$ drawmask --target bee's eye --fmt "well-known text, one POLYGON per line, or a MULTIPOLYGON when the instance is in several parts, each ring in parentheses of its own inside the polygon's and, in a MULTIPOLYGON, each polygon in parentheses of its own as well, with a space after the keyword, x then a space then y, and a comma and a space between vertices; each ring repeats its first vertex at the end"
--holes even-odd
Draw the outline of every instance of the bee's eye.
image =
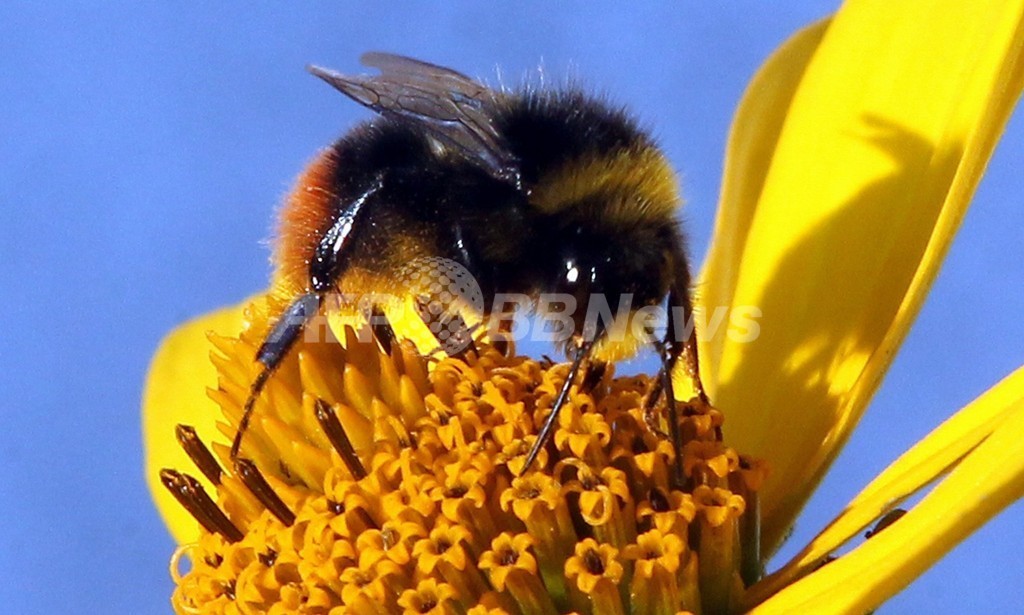
POLYGON ((566 281, 571 285, 575 285, 579 279, 580 275, 579 268, 574 259, 569 259, 565 261, 566 272, 565 277, 566 281))

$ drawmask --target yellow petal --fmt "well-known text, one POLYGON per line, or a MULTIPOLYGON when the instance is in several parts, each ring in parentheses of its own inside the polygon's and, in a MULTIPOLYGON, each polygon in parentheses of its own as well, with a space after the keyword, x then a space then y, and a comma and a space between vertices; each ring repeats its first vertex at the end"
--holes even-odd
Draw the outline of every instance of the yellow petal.
POLYGON ((243 310, 252 300, 243 303, 208 314, 182 325, 165 338, 151 363, 143 396, 142 421, 145 456, 145 475, 154 501, 171 533, 179 544, 195 541, 198 535, 198 524, 174 499, 159 480, 159 471, 164 468, 173 468, 192 474, 201 480, 210 494, 214 493, 209 484, 178 445, 175 438, 175 425, 182 424, 194 426, 203 442, 225 441, 214 425, 221 416, 219 408, 206 394, 208 388, 217 386, 216 370, 208 358, 212 348, 207 338, 207 332, 212 331, 222 335, 236 336, 243 328, 244 321, 243 310))
MULTIPOLYGON (((783 44, 763 65, 747 87, 733 120, 724 164, 721 203, 716 217, 713 242, 706 259, 698 290, 698 302, 706 309, 722 304, 719 298, 728 298, 734 293, 751 224, 790 104, 803 75, 829 24, 827 19, 800 31, 783 44)), ((717 373, 726 336, 719 331, 711 334, 702 326, 703 335, 700 340, 701 373, 710 394, 717 398, 717 373)), ((711 320, 714 314, 705 312, 704 319, 711 320)))
POLYGON ((839 516, 787 564, 751 588, 748 598, 752 603, 759 602, 813 569, 828 555, 885 513, 958 463, 1005 422, 1009 416, 1024 410, 1024 368, 1020 368, 942 424, 893 463, 856 496, 839 516))
POLYGON ((760 614, 777 613, 861 613, 870 611, 902 589, 950 550, 1007 506, 1024 496, 1024 399, 1018 398, 1013 410, 988 438, 972 452, 927 496, 904 516, 851 552, 783 590, 751 612, 760 614))
MULTIPOLYGON (((1021 88, 1022 0, 989 0, 967 3, 956 0, 855 0, 846 3, 829 26, 785 111, 786 96, 770 93, 764 108, 756 92, 745 100, 737 120, 787 113, 778 133, 779 121, 758 120, 767 143, 778 142, 758 159, 767 168, 749 174, 755 187, 743 187, 747 175, 729 174, 720 209, 722 219, 748 222, 719 224, 723 232, 741 232, 742 237, 715 236, 704 276, 702 303, 708 311, 717 306, 755 306, 761 310, 759 337, 752 341, 723 334, 706 345, 711 400, 727 414, 726 438, 733 447, 769 460, 772 471, 762 492, 765 554, 773 551, 857 422, 915 316, 953 236, 1021 88)), ((791 43, 794 66, 804 66, 811 46, 805 31, 803 43, 791 43)), ((769 65, 784 83, 792 81, 795 68, 769 65)))

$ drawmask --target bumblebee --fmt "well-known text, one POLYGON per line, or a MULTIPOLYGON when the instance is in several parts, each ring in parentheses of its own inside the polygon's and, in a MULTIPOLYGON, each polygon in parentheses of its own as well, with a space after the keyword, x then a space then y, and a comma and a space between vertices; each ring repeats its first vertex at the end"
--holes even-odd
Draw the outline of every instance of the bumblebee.
MULTIPOLYGON (((691 278, 676 214, 681 202, 675 172, 654 142, 627 113, 577 89, 524 88, 517 91, 496 90, 451 69, 396 55, 368 52, 361 61, 380 74, 348 76, 313 66, 308 70, 362 106, 374 110, 379 116, 358 126, 320 154, 307 169, 284 207, 276 252, 275 290, 286 305, 255 355, 262 368, 253 383, 230 453, 236 458, 256 400, 271 375, 315 316, 366 311, 351 298, 365 295, 420 299, 431 290, 395 273, 407 263, 424 258, 441 258, 461 265, 476 281, 484 298, 508 293, 534 298, 548 292, 574 300, 570 331, 563 346, 572 367, 523 466, 528 469, 547 440, 582 364, 596 370, 604 363, 633 355, 646 342, 654 346, 662 362, 661 372, 648 399, 648 411, 665 392, 673 441, 679 441, 671 375, 678 360, 682 359, 701 402, 707 402, 699 377, 696 338, 692 326, 676 335, 678 320, 691 321, 691 278), (668 324, 664 338, 619 331, 615 336, 609 323, 587 321, 595 296, 616 306, 626 296, 629 315, 644 307, 667 304, 668 324)), ((393 314, 397 306, 375 304, 368 307, 375 314, 393 314)), ((469 316, 487 319, 495 315, 486 303, 469 316)), ((384 325, 378 338, 386 345, 395 332, 384 325)))

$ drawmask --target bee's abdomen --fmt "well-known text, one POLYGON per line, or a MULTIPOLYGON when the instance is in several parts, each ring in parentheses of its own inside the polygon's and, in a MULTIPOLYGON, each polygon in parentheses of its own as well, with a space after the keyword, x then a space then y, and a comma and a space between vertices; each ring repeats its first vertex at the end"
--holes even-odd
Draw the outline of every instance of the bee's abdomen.
POLYGON ((275 287, 284 294, 293 295, 305 292, 309 277, 309 265, 320 241, 325 223, 333 217, 337 198, 335 182, 338 166, 337 149, 333 147, 322 150, 300 175, 293 189, 286 199, 280 214, 280 219, 274 254, 275 273, 274 277, 275 287))

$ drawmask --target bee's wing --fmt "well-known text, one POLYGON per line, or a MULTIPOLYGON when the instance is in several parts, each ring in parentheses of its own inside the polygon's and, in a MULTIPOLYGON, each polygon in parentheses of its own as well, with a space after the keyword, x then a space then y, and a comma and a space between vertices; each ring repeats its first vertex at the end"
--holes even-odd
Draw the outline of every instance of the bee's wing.
POLYGON ((357 102, 382 114, 415 122, 438 140, 495 177, 519 185, 518 163, 492 122, 498 97, 494 91, 467 76, 447 68, 401 56, 377 52, 364 54, 361 58, 363 64, 380 70, 380 75, 345 75, 315 66, 308 67, 311 72, 357 102))

